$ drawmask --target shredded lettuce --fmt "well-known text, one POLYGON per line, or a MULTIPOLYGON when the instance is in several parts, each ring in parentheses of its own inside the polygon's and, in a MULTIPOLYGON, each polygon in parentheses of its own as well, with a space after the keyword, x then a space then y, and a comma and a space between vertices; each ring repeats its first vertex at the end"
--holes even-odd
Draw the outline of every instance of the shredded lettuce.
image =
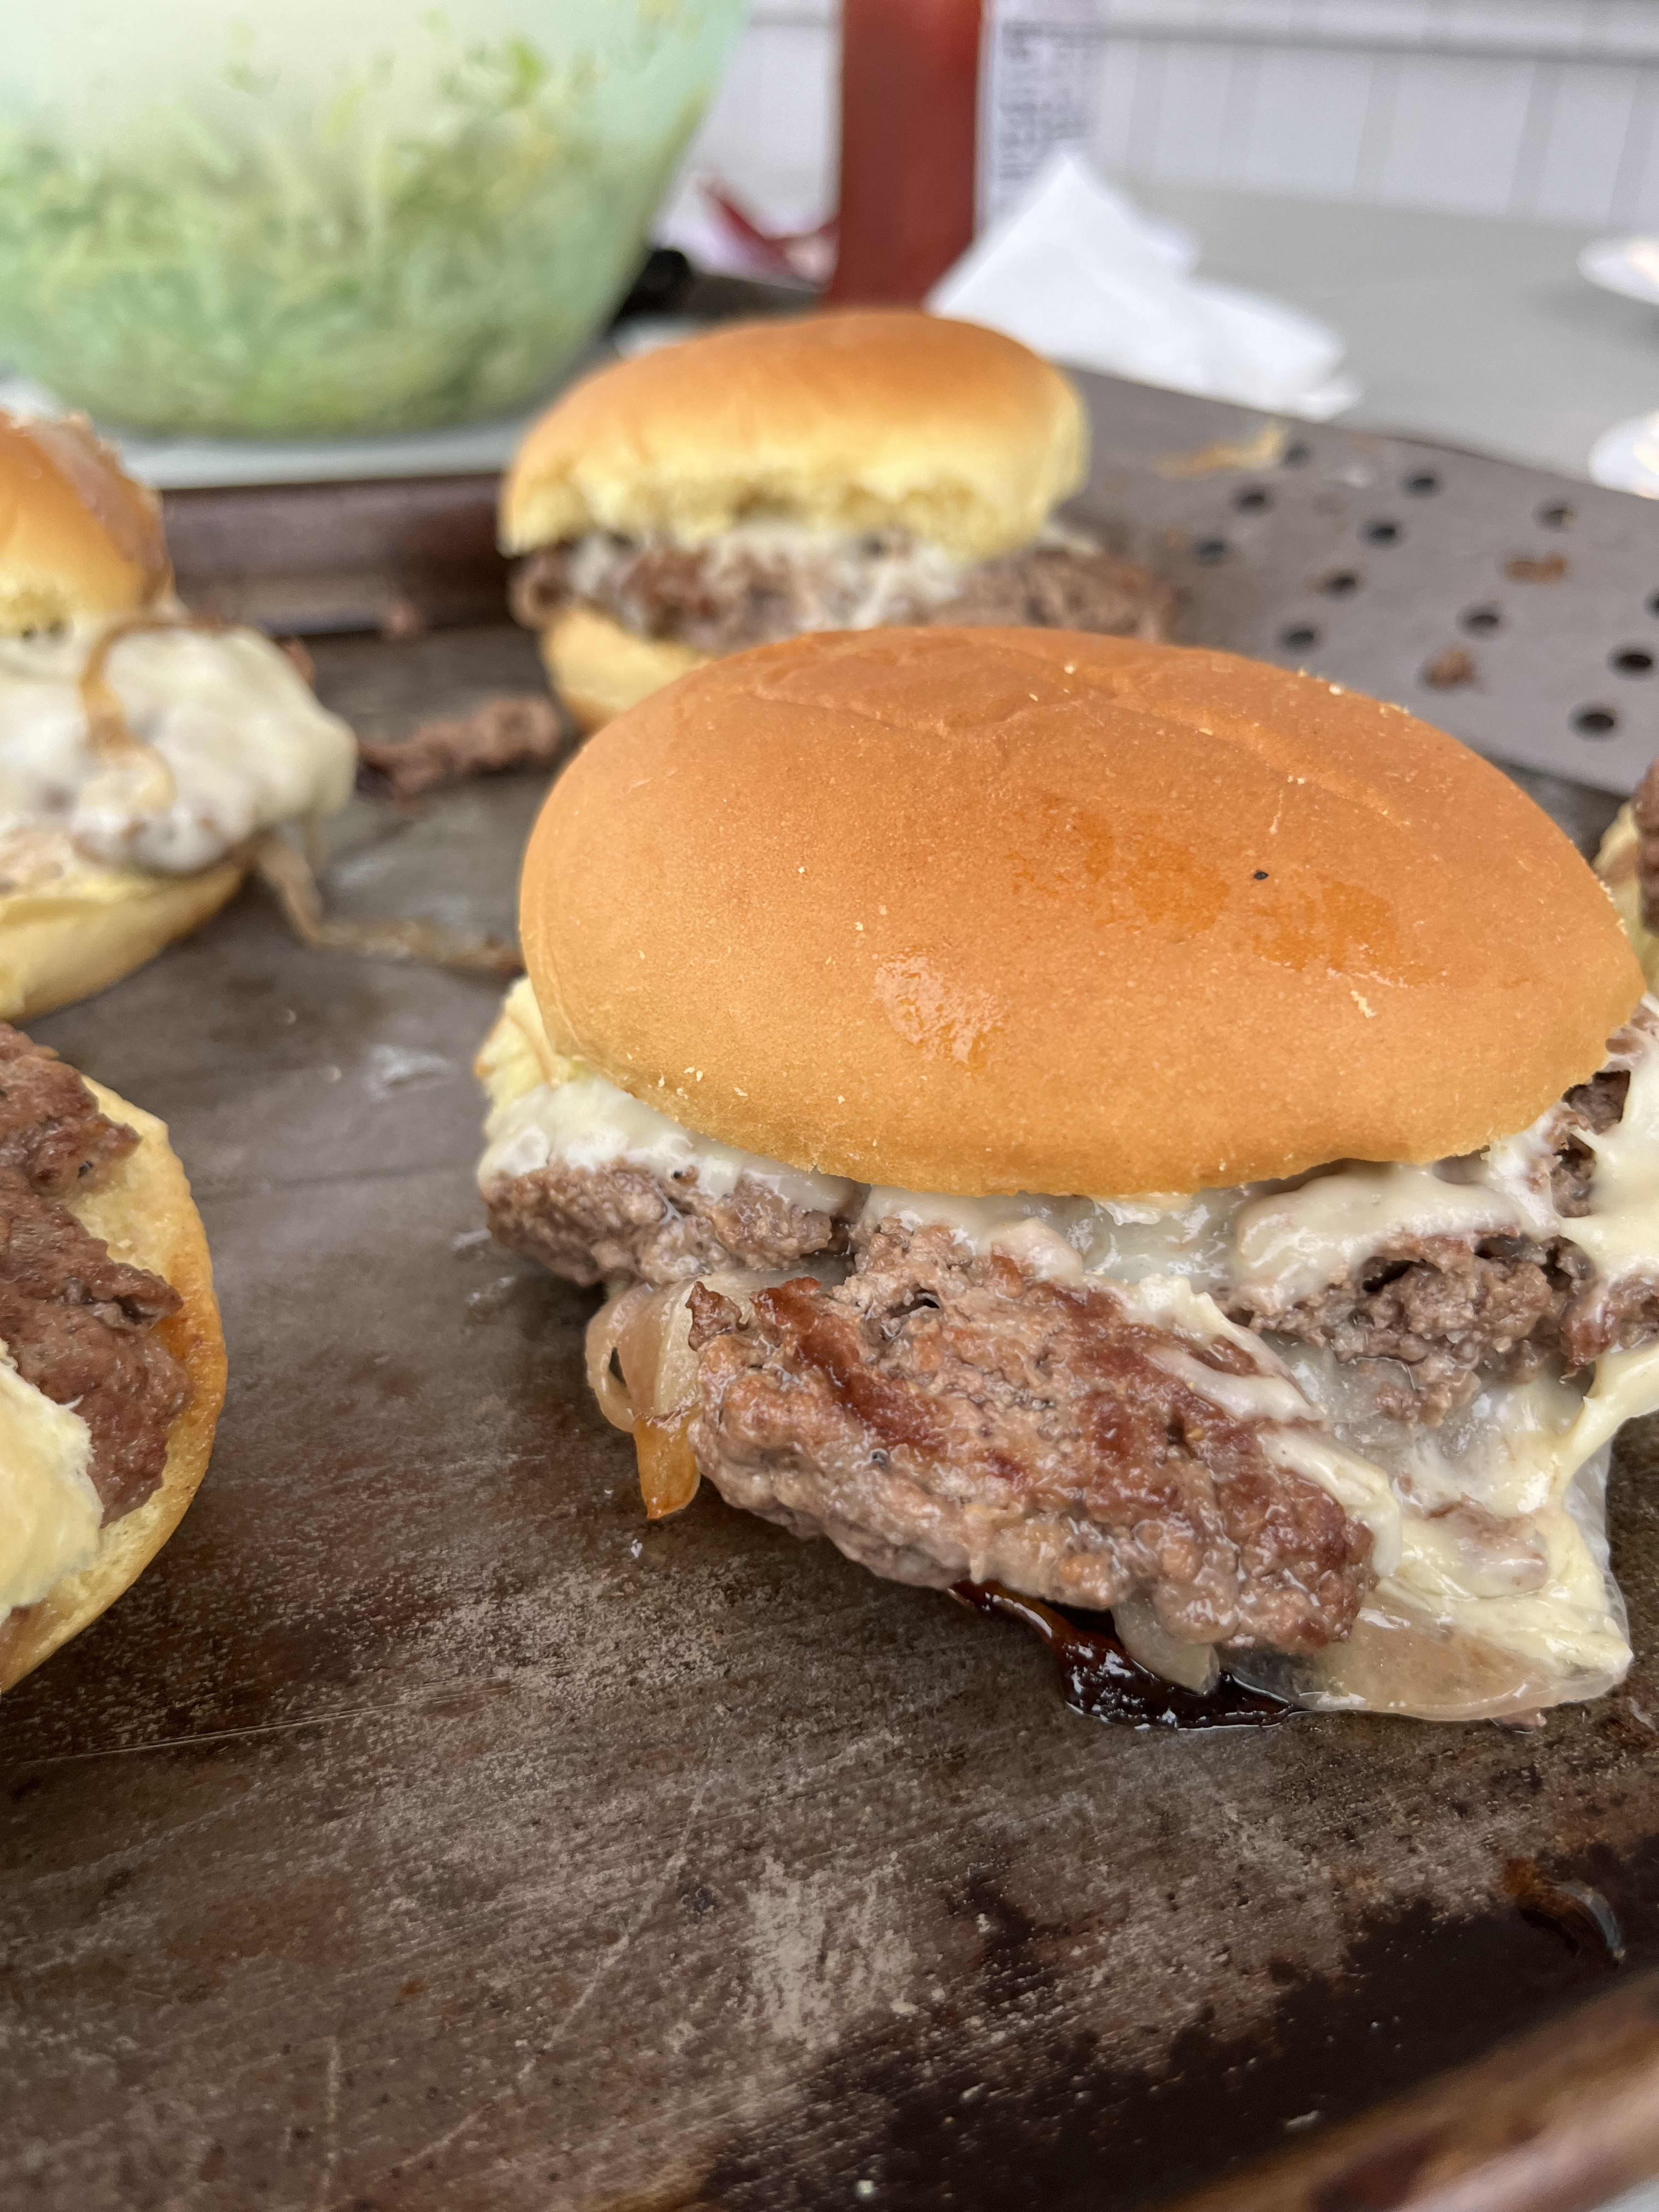
MULTIPOLYGON (((546 389, 626 289, 644 251, 647 227, 706 100, 737 5, 726 1, 690 44, 676 102, 643 137, 601 120, 629 111, 616 97, 617 58, 551 65, 522 37, 466 50, 443 68, 415 127, 389 121, 386 64, 359 70, 320 112, 278 112, 257 72, 226 71, 240 115, 172 104, 106 147, 78 145, 38 119, 0 129, 0 353, 56 392, 111 423, 159 432, 270 436, 387 432, 488 418, 518 408, 546 389)), ((661 6, 645 9, 635 63, 682 24, 661 6)))

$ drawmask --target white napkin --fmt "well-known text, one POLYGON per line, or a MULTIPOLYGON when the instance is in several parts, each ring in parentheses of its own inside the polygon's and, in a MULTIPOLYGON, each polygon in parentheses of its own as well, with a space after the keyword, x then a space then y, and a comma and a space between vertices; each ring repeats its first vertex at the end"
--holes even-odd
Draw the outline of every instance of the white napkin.
POLYGON ((1054 155, 1008 213, 982 234, 937 285, 927 302, 932 311, 997 328, 1045 355, 1078 366, 1255 407, 1324 419, 1354 404, 1360 393, 1352 380, 1334 374, 1344 344, 1331 328, 1273 300, 1192 276, 1197 246, 1185 234, 1144 216, 1126 197, 1103 180, 1078 151, 1065 149, 1054 155))

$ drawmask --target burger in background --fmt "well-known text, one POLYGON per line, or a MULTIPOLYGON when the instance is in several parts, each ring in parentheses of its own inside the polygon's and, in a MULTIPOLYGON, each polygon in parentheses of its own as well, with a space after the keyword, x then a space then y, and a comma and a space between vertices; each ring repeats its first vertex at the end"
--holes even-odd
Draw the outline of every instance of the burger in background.
POLYGON ((982 327, 901 310, 842 313, 734 325, 607 367, 574 386, 530 430, 504 483, 501 518, 503 550, 523 559, 512 591, 517 617, 538 633, 552 685, 588 729, 707 659, 806 631, 929 623, 1039 625, 1156 639, 1167 632, 1176 605, 1170 587, 1052 514, 1086 478, 1089 427, 1080 398, 1061 373, 1012 340, 982 327))
POLYGON ((259 633, 192 618, 175 599, 158 503, 79 419, 24 422, 0 415, 0 1017, 25 1019, 106 987, 205 921, 236 891, 263 838, 341 809, 353 790, 357 752, 348 726, 323 709, 289 658, 259 633))
POLYGON ((800 638, 697 671, 616 722, 575 757, 552 790, 526 856, 520 911, 526 966, 479 1061, 492 1103, 479 1179, 498 1237, 607 1297, 590 1331, 590 1378, 606 1416, 633 1433, 648 1512, 675 1510, 708 1479, 726 1499, 914 1584, 985 1584, 1103 1612, 1146 1668, 1201 1692, 1224 1673, 1311 1707, 1520 1719, 1617 1683, 1632 1656, 1607 1560, 1602 1503, 1610 1439, 1624 1419, 1659 1406, 1659 1013, 1594 876, 1550 821, 1498 770, 1398 708, 1227 654, 1075 635, 939 628, 800 638))

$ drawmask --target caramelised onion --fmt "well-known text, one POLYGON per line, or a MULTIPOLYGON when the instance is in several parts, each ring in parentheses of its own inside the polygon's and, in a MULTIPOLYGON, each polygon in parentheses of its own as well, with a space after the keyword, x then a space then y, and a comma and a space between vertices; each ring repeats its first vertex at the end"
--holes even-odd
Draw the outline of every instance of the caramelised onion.
POLYGON ((662 1289, 637 1284, 611 1297, 589 1323, 586 1340, 587 1377, 607 1420, 631 1434, 639 1418, 662 1419, 680 1411, 693 1393, 696 1364, 683 1329, 678 1332, 683 1358, 674 1360, 671 1352, 676 1320, 684 1311, 692 1285, 682 1282, 662 1289))
POLYGON ((653 1521, 672 1515, 690 1504, 700 1485, 700 1473, 689 1435, 691 1415, 690 1411, 667 1424, 643 1417, 635 1423, 634 1438, 641 1495, 647 1518, 653 1521))
POLYGON ((637 1285, 609 1297, 591 1319, 586 1330, 585 1346, 587 1380, 603 1415, 614 1426, 631 1434, 635 1416, 628 1388, 616 1369, 615 1358, 623 1332, 639 1302, 659 1296, 648 1285, 637 1285))
POLYGON ((278 829, 255 839, 245 850, 261 881, 273 893, 288 924, 301 942, 312 947, 340 950, 375 959, 415 961, 464 972, 516 976, 523 969, 518 949, 490 936, 472 936, 411 917, 346 920, 326 917, 313 860, 278 829))
POLYGON ((659 1289, 637 1285, 609 1299, 588 1325, 586 1345, 588 1379, 605 1419, 634 1437, 642 1497, 647 1517, 655 1520, 684 1509, 696 1495, 700 1478, 687 1433, 696 1399, 696 1358, 689 1344, 690 1282, 659 1289))

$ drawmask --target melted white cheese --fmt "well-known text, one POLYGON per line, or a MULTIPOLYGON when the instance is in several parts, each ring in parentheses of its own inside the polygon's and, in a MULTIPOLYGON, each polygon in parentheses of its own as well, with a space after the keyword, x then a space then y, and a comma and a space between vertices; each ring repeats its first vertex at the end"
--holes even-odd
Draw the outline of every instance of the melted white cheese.
POLYGON ((191 874, 210 866, 251 836, 284 823, 338 811, 349 797, 356 773, 356 745, 346 724, 321 707, 286 654, 252 630, 204 631, 182 628, 138 631, 112 644, 104 672, 131 733, 148 750, 101 756, 90 741, 80 679, 100 634, 94 629, 0 641, 0 834, 36 824, 67 832, 79 853, 106 866, 191 874))
MULTIPOLYGON (((881 533, 842 536, 778 520, 738 524, 698 544, 711 591, 740 587, 757 564, 799 572, 805 586, 797 613, 804 629, 872 628, 947 603, 960 592, 964 566, 939 546, 881 533)), ((643 544, 596 532, 577 541, 572 549, 568 574, 577 597, 605 598, 612 576, 633 564, 643 544)), ((677 540, 642 541, 669 553, 680 548, 677 540)))
POLYGON ((36 1603, 62 1577, 88 1565, 97 1552, 103 1509, 87 1472, 91 1434, 81 1416, 57 1404, 21 1377, 8 1357, 0 1352, 0 1617, 12 1607, 36 1603))
POLYGON ((1634 1063, 1621 1120, 1606 1133, 1586 1138, 1596 1161, 1588 1215, 1562 1224, 1562 1231, 1589 1253, 1609 1282, 1637 1274, 1659 1273, 1659 1254, 1651 1231, 1659 1215, 1659 1051, 1650 1051, 1634 1063))
POLYGON ((708 1197, 726 1198, 745 1176, 804 1208, 842 1214, 849 1212, 856 1186, 844 1180, 813 1174, 745 1153, 691 1133, 597 1074, 585 1072, 555 1087, 540 1084, 492 1112, 487 1127, 488 1146, 477 1172, 481 1189, 556 1163, 582 1170, 625 1164, 670 1182, 694 1177, 697 1188, 708 1197))
POLYGON ((1462 1237, 1483 1232, 1528 1233, 1529 1224, 1509 1195, 1482 1184, 1448 1182, 1429 1167, 1357 1164, 1316 1175, 1297 1188, 1255 1200, 1240 1212, 1234 1235, 1239 1286, 1267 1288, 1287 1302, 1299 1301, 1348 1278, 1356 1262, 1399 1235, 1462 1237))
POLYGON ((980 1256, 1000 1249, 1047 1276, 1092 1271, 1124 1284, 1170 1277, 1208 1283, 1224 1280, 1233 1220, 1251 1194, 1246 1189, 1211 1191, 1167 1199, 1097 1200, 1028 1194, 975 1198, 875 1187, 867 1194, 860 1218, 859 1235, 868 1236, 884 1218, 897 1218, 911 1227, 944 1222, 963 1244, 980 1256))

